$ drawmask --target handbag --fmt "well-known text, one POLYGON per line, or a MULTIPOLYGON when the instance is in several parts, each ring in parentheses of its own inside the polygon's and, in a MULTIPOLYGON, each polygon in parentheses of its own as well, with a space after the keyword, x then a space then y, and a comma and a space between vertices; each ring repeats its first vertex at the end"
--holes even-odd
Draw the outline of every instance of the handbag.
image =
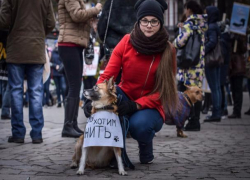
POLYGON ((94 59, 94 47, 92 39, 92 38, 90 35, 88 47, 84 50, 84 56, 85 62, 87 65, 91 65, 94 59))
POLYGON ((187 41, 186 45, 183 48, 177 49, 177 67, 181 69, 187 69, 191 67, 195 66, 199 63, 200 59, 200 49, 202 44, 201 40, 201 36, 198 32, 197 29, 194 29, 192 34, 187 41))
POLYGON ((105 69, 107 64, 108 64, 109 59, 111 55, 111 53, 110 49, 106 43, 107 34, 108 30, 109 23, 112 10, 113 2, 113 0, 111 0, 110 9, 109 8, 109 13, 107 21, 107 24, 104 37, 103 46, 103 52, 104 56, 103 57, 100 61, 101 61, 101 68, 99 69, 103 70, 105 69))
POLYGON ((214 49, 205 56, 205 66, 211 68, 217 67, 224 63, 224 60, 222 55, 220 38, 219 36, 218 41, 214 49))
POLYGON ((245 75, 249 80, 250 78, 250 57, 249 55, 248 60, 246 63, 246 71, 245 75))
POLYGON ((246 59, 243 54, 241 54, 233 53, 231 57, 230 64, 230 69, 229 73, 230 77, 235 76, 244 76, 246 72, 246 59))

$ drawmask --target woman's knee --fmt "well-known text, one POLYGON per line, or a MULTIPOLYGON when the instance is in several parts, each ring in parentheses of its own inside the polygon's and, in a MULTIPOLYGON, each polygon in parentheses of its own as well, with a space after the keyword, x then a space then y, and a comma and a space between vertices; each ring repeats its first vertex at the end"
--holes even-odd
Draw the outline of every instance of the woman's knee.
POLYGON ((145 142, 150 142, 153 138, 156 132, 158 132, 161 128, 163 124, 163 120, 158 111, 157 110, 153 110, 147 109, 149 110, 142 110, 135 113, 130 117, 129 124, 129 130, 131 134, 132 137, 138 141, 145 142))

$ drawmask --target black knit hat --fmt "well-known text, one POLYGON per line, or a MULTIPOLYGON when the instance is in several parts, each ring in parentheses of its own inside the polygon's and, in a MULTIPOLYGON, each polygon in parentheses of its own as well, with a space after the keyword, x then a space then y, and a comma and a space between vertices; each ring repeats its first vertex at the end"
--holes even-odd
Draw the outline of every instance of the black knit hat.
POLYGON ((135 8, 137 12, 137 21, 138 21, 144 17, 147 16, 153 16, 157 18, 160 22, 161 26, 163 25, 164 19, 164 11, 167 10, 168 6, 165 0, 140 0, 135 4, 135 8))

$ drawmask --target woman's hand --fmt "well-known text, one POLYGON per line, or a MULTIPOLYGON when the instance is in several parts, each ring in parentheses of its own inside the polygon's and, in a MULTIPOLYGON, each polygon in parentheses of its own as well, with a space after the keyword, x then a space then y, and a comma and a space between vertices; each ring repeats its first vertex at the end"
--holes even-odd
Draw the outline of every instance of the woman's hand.
POLYGON ((97 3, 95 7, 99 10, 99 13, 102 9, 102 4, 101 3, 97 3))
POLYGON ((119 106, 118 105, 118 109, 117 111, 120 117, 121 116, 128 115, 133 113, 137 111, 140 106, 138 105, 133 101, 132 101, 128 100, 130 101, 125 101, 121 102, 119 106))

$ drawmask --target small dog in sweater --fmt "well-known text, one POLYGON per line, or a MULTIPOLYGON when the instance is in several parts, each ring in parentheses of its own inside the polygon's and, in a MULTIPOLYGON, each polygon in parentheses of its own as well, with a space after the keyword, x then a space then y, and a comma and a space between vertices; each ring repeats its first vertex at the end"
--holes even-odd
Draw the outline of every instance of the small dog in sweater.
POLYGON ((197 101, 201 101, 203 100, 203 96, 202 91, 199 87, 195 86, 186 86, 187 88, 187 90, 182 93, 183 92, 178 92, 179 100, 179 101, 181 104, 181 109, 173 116, 171 116, 167 114, 165 114, 166 118, 165 124, 170 125, 176 125, 177 131, 177 137, 181 137, 183 138, 187 137, 183 132, 182 130, 186 121, 190 115, 193 104, 197 102, 197 101))

